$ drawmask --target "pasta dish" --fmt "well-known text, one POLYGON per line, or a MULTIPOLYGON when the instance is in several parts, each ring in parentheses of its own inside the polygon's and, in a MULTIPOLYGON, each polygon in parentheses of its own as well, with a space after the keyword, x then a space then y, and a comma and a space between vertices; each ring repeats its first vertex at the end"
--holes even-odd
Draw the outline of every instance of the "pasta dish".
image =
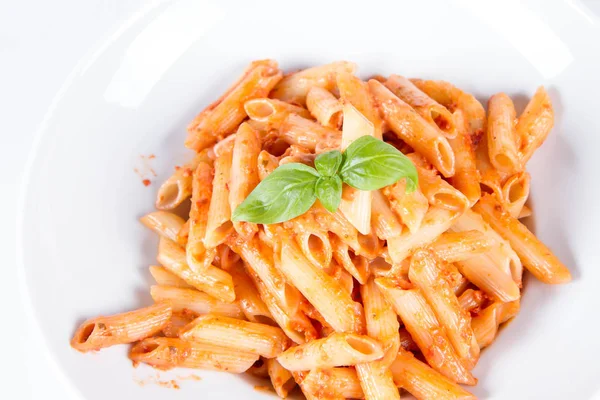
POLYGON ((251 374, 268 380, 281 399, 297 389, 308 399, 399 399, 405 390, 418 399, 475 399, 466 386, 478 384, 472 372, 483 348, 492 344, 501 326, 519 313, 524 268, 545 284, 569 283, 570 272, 522 221, 533 213, 527 202, 531 178, 525 166, 553 128, 553 108, 547 92, 540 86, 518 117, 511 98, 502 92, 490 97, 486 108, 472 95, 445 81, 412 79, 397 75, 360 80, 355 74, 356 66, 349 62, 336 62, 283 75, 275 60, 252 61, 240 77, 220 98, 203 109, 188 126, 185 144, 195 156, 173 173, 157 191, 156 210, 143 216, 140 221, 159 236, 157 263, 148 268, 156 283, 149 289, 155 304, 137 310, 89 319, 77 328, 70 345, 84 353, 119 344, 131 344, 130 359, 160 369, 183 367, 251 374))

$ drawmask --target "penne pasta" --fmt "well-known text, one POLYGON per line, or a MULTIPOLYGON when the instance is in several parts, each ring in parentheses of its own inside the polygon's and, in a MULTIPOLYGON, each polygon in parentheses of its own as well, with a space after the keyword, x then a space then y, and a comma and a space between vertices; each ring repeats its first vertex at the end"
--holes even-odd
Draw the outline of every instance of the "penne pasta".
POLYGON ((183 279, 185 282, 193 287, 225 302, 233 302, 235 298, 232 279, 230 274, 222 270, 211 265, 200 272, 195 271, 190 268, 187 263, 185 251, 178 246, 175 242, 165 238, 161 238, 159 242, 159 247, 157 261, 171 272, 183 279))
POLYGON ((190 223, 189 218, 183 225, 177 234, 176 238, 176 242, 182 247, 186 247, 189 236, 189 227, 190 223))
POLYGON ((408 104, 422 117, 432 125, 437 127, 443 133, 446 138, 452 139, 456 137, 457 133, 452 115, 448 109, 438 103, 433 99, 423 92, 405 77, 398 75, 391 75, 384 83, 387 88, 402 100, 408 104))
POLYGON ((458 385, 417 359, 409 351, 400 350, 394 362, 390 368, 392 374, 397 385, 405 389, 419 400, 427 400, 431 399, 442 400, 476 400, 475 396, 466 391, 458 385))
POLYGON ((479 348, 472 330, 470 314, 461 308, 459 301, 445 278, 447 274, 443 263, 438 262, 432 252, 425 250, 419 250, 412 255, 409 273, 410 280, 420 289, 441 325, 445 327, 448 338, 461 362, 470 370, 475 366, 479 357, 479 348))
POLYGON ((334 329, 339 332, 358 332, 362 331, 363 321, 362 308, 359 304, 354 302, 350 296, 339 283, 321 269, 313 266, 304 256, 296 244, 288 238, 282 244, 280 269, 285 276, 308 300, 334 329))
POLYGON ((493 237, 488 236, 477 230, 466 230, 459 232, 446 232, 440 235, 429 247, 435 252, 437 257, 447 262, 456 262, 471 258, 475 255, 487 252, 496 243, 493 237))
POLYGON ((243 104, 250 99, 267 97, 269 93, 282 78, 282 74, 274 60, 263 60, 253 62, 244 72, 241 78, 229 88, 223 96, 200 113, 188 127, 188 136, 185 143, 186 147, 198 151, 211 146, 218 141, 235 131, 238 126, 247 116, 243 104))
POLYGON ((336 76, 341 73, 354 73, 356 69, 356 64, 344 61, 340 61, 299 71, 285 76, 272 92, 271 97, 290 103, 304 105, 306 101, 306 97, 311 87, 320 87, 330 91, 336 87, 336 76))
POLYGON ((213 248, 224 242, 229 234, 233 232, 233 225, 231 221, 231 211, 229 199, 230 192, 229 189, 229 182, 231 173, 233 146, 232 142, 215 161, 215 168, 212 191, 206 228, 206 234, 204 240, 204 245, 209 249, 213 248))
POLYGON ((154 301, 168 303, 172 308, 174 312, 179 312, 190 311, 199 315, 210 313, 241 319, 245 316, 237 303, 226 303, 218 300, 205 293, 193 289, 189 289, 170 286, 155 285, 151 287, 150 293, 154 301))
MULTIPOLYGON (((368 84, 358 78, 350 73, 341 73, 337 75, 337 83, 340 94, 340 100, 344 103, 344 107, 351 105, 354 110, 369 121, 373 126, 373 136, 381 140, 383 131, 383 121, 380 115, 370 90, 368 84)), ((344 120, 346 119, 346 115, 344 115, 344 120)))
POLYGON ((175 171, 160 187, 158 191, 155 206, 158 210, 170 210, 174 209, 192 195, 192 178, 193 172, 197 167, 200 162, 211 162, 207 151, 202 151, 196 155, 193 159, 182 167, 176 167, 175 171))
POLYGON ((444 331, 441 327, 434 313, 419 290, 415 289, 405 290, 396 287, 386 278, 376 278, 376 282, 386 298, 391 304, 400 317, 409 333, 417 344, 429 364, 439 372, 455 382, 470 385, 474 385, 477 381, 463 364, 452 347, 444 331))
POLYGON ((167 238, 173 241, 177 241, 178 234, 185 222, 182 218, 175 214, 163 211, 157 211, 144 215, 140 220, 144 225, 158 234, 167 238))
POLYGON ((431 207, 427 212, 419 229, 415 233, 405 231, 399 236, 391 238, 387 241, 389 254, 394 263, 397 264, 401 262, 415 250, 420 247, 425 246, 435 241, 436 238, 450 228, 455 220, 459 217, 459 214, 448 210, 436 207, 431 207))
POLYGON ((163 327, 162 332, 165 337, 177 338, 184 327, 188 324, 193 320, 194 320, 197 314, 188 310, 177 312, 173 312, 173 313, 167 324, 163 327))
POLYGON ((475 149, 472 138, 468 133, 464 113, 460 110, 456 110, 453 115, 456 127, 457 134, 455 138, 448 140, 455 156, 455 175, 448 179, 452 185, 466 196, 469 201, 470 206, 474 205, 481 196, 480 177, 476 161, 475 149))
POLYGON ((363 256, 358 255, 346 244, 336 236, 332 236, 331 241, 333 248, 333 257, 338 264, 342 266, 345 270, 361 284, 365 284, 369 275, 368 260, 363 256))
POLYGON ((526 226, 510 215, 492 196, 486 195, 478 203, 474 208, 492 228, 508 241, 518 255, 525 267, 538 279, 545 283, 557 284, 571 281, 571 275, 569 271, 547 247, 528 230, 526 226))
POLYGON ((245 321, 228 317, 211 314, 207 314, 197 318, 184 328, 180 335, 181 338, 198 343, 211 344, 234 350, 255 354, 268 358, 272 358, 276 357, 289 347, 290 343, 283 331, 279 328, 259 323, 245 321))
POLYGON ((210 202, 212 195, 213 172, 211 165, 201 162, 194 172, 192 188, 192 197, 191 201, 188 236, 186 246, 186 260, 191 269, 198 272, 201 272, 209 268, 216 254, 215 248, 209 249, 205 247, 204 240, 206 233, 210 202))
POLYGON ((158 303, 151 306, 133 311, 106 317, 99 317, 87 320, 80 325, 75 332, 71 341, 71 347, 81 352, 85 352, 97 350, 119 344, 125 344, 137 341, 153 335, 161 331, 168 322, 172 314, 172 309, 167 303, 158 303))
POLYGON ((340 333, 336 332, 325 338, 315 340, 298 346, 292 347, 285 351, 277 357, 278 362, 285 368, 291 371, 304 371, 319 368, 331 368, 341 366, 350 366, 379 359, 384 355, 381 345, 375 340, 367 336, 350 333, 340 333))
POLYGON ((414 233, 419 229, 429 207, 428 201, 418 187, 411 193, 406 193, 406 180, 402 179, 394 184, 386 187, 381 190, 387 198, 393 211, 398 215, 402 223, 407 226, 410 232, 414 233))
POLYGON ((470 312, 478 312, 486 300, 484 293, 480 290, 468 289, 462 293, 458 299, 461 307, 463 309, 470 312))
POLYGON ((129 356, 134 362, 147 364, 159 369, 165 370, 177 367, 222 371, 234 373, 241 373, 247 371, 258 359, 257 355, 234 350, 213 345, 186 341, 176 338, 166 338, 157 337, 146 339, 135 344, 129 352, 129 356))
POLYGON ((524 206, 529 196, 530 188, 530 182, 531 178, 529 173, 523 171, 514 175, 506 180, 506 181, 502 187, 502 201, 505 207, 512 217, 517 218, 520 216, 524 206))
POLYGON ((342 112, 342 105, 338 99, 333 94, 327 90, 317 86, 310 88, 306 98, 306 104, 308 109, 312 115, 321 125, 332 128, 337 129, 341 128, 343 115, 342 112))
POLYGON ((454 153, 447 140, 441 132, 432 126, 408 105, 387 89, 384 85, 377 81, 371 80, 369 84, 370 89, 374 96, 375 100, 391 130, 416 151, 422 155, 432 164, 438 169, 443 176, 447 178, 455 174, 455 162, 454 153))
POLYGON ((526 205, 524 205, 521 210, 517 218, 520 219, 530 217, 532 214, 532 209, 526 205))
POLYGON ((289 114, 283 121, 279 128, 279 134, 282 139, 291 145, 296 145, 301 146, 311 151, 315 150, 318 144, 329 143, 334 143, 332 146, 339 142, 341 135, 341 131, 323 126, 318 123, 295 114, 289 114))
POLYGON ((476 230, 482 233, 489 241, 493 243, 492 247, 484 254, 475 256, 468 260, 463 260, 471 263, 475 263, 479 265, 490 264, 512 277, 517 286, 521 286, 522 276, 522 264, 517 254, 512 248, 509 242, 504 239, 487 223, 483 219, 480 215, 471 210, 469 210, 455 221, 450 230, 454 232, 460 232, 476 230))
POLYGON ((467 93, 447 82, 439 80, 429 80, 411 79, 411 82, 430 97, 453 112, 457 110, 461 110, 465 117, 469 134, 472 138, 475 145, 479 142, 485 131, 486 114, 484 108, 473 95, 467 93))
POLYGON ((487 307, 472 319, 472 327, 478 343, 479 347, 482 348, 489 346, 493 342, 497 335, 499 327, 501 324, 516 316, 520 308, 520 304, 518 300, 513 302, 505 303, 496 302, 487 307))
POLYGON ((390 237, 399 236, 402 232, 402 225, 396 215, 392 210, 388 201, 381 191, 372 191, 371 218, 372 231, 382 240, 384 240, 390 237))
POLYGON ((311 118, 311 114, 307 109, 277 99, 261 98, 257 98, 244 102, 244 108, 248 116, 252 121, 262 123, 264 124, 263 130, 277 129, 289 114, 294 114, 307 119, 311 118))
MULTIPOLYGON (((261 150, 261 142, 257 132, 248 124, 244 123, 237 130, 236 137, 233 149, 230 178, 228 185, 229 191, 229 202, 231 213, 237 208, 259 183, 258 167, 257 163, 259 154, 261 150)), ((258 232, 258 225, 248 222, 234 221, 233 226, 235 230, 241 238, 249 238, 258 232)))
POLYGON ((255 285, 251 279, 240 265, 235 266, 230 271, 233 279, 237 302, 239 305, 247 320, 268 325, 277 326, 268 308, 260 296, 255 285))
POLYGON ((281 398, 286 398, 292 390, 296 387, 296 383, 292 375, 289 371, 282 367, 276 359, 267 359, 266 362, 268 374, 271 381, 272 385, 275 390, 276 394, 281 398))
POLYGON ((499 171, 509 174, 520 170, 521 165, 518 153, 518 145, 516 139, 515 127, 516 115, 514 105, 509 96, 503 93, 499 93, 491 97, 488 102, 487 137, 489 159, 493 166, 499 171))
POLYGON ((540 86, 532 98, 519 118, 516 125, 516 134, 520 143, 521 165, 525 166, 537 148, 541 146, 545 140, 553 126, 554 122, 554 112, 550 98, 544 87, 540 86))
POLYGON ((192 288, 194 287, 186 283, 183 279, 169 271, 169 270, 162 266, 156 266, 154 265, 149 267, 150 273, 158 285, 167 286, 172 286, 182 288, 192 288))
POLYGON ((304 388, 317 398, 322 399, 360 399, 365 398, 355 370, 350 367, 338 367, 340 368, 322 369, 311 370, 306 376, 303 382, 304 388))
POLYGON ((480 188, 482 192, 492 193, 496 195, 500 198, 502 197, 502 183, 506 177, 505 174, 500 172, 491 164, 488 153, 488 143, 487 138, 485 135, 475 150, 476 164, 480 181, 480 188))

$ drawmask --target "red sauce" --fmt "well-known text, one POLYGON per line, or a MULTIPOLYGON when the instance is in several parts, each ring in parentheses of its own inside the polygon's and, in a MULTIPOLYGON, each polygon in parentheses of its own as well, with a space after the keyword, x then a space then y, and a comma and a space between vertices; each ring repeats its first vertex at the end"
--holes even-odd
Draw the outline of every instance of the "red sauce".
POLYGON ((141 182, 145 185, 143 186, 148 186, 152 183, 151 182, 149 179, 145 179, 141 182))

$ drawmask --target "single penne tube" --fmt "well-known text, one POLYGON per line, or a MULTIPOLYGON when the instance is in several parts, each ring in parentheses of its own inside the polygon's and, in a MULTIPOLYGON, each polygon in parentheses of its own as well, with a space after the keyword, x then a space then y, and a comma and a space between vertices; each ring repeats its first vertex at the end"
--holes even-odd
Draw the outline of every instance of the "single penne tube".
MULTIPOLYGON (((373 136, 379 139, 382 139, 383 127, 383 122, 367 83, 350 73, 342 73, 337 75, 337 83, 340 94, 340 98, 344 106, 350 105, 373 125, 373 136)), ((346 115, 344 115, 344 120, 346 119, 346 115)))
POLYGON ((432 367, 442 374, 458 383, 474 385, 477 381, 462 363, 452 346, 445 332, 441 327, 436 316, 421 292, 417 289, 404 290, 395 286, 388 278, 377 278, 375 281, 402 321, 415 342, 416 342, 427 361, 432 367))
POLYGON ((249 369, 258 359, 257 355, 209 344, 192 342, 176 338, 153 337, 134 344, 129 353, 129 358, 135 362, 148 364, 155 368, 165 370, 177 367, 222 371, 233 373, 242 373, 249 369))
POLYGON ((356 69, 356 64, 344 61, 339 61, 332 63, 314 67, 299 71, 285 76, 277 85, 271 94, 271 97, 291 103, 302 105, 306 104, 306 97, 309 91, 313 87, 318 86, 330 91, 336 88, 336 76, 341 73, 348 73, 353 74, 356 69))
POLYGON ((467 131, 465 118, 462 110, 456 110, 453 115, 456 127, 457 134, 455 138, 447 140, 455 154, 455 175, 449 179, 449 182, 466 196, 471 206, 475 204, 481 196, 480 177, 476 161, 475 149, 472 138, 467 131))
POLYGON ((505 207, 512 217, 519 218, 522 210, 529 196, 531 178, 529 173, 523 171, 514 175, 507 179, 502 187, 502 201, 505 207))
POLYGON ((365 397, 355 369, 350 367, 340 367, 328 369, 319 369, 311 370, 306 376, 303 382, 304 388, 318 398, 327 399, 361 399, 365 397))
POLYGON ((439 130, 432 126, 407 104, 395 95, 381 83, 372 79, 369 83, 369 87, 374 96, 375 100, 391 130, 416 151, 422 155, 432 164, 438 169, 443 176, 447 178, 455 174, 455 162, 454 153, 447 140, 439 130))
POLYGON ((483 255, 479 255, 455 263, 461 274, 492 298, 501 301, 513 301, 520 298, 520 292, 519 287, 508 273, 498 268, 489 258, 483 255))
POLYGON ((475 230, 480 232, 493 243, 492 247, 484 254, 478 255, 467 261, 474 261, 478 264, 490 264, 494 265, 500 270, 512 277, 516 284, 520 287, 522 279, 523 266, 519 257, 513 249, 508 241, 503 238, 479 215, 475 211, 468 210, 454 222, 450 229, 452 232, 462 232, 475 230))
POLYGON ((340 265, 361 284, 365 284, 369 275, 369 269, 368 260, 363 256, 357 255, 349 246, 336 236, 332 235, 331 240, 333 251, 333 257, 338 264, 340 265))
POLYGON ((191 269, 198 272, 201 272, 209 268, 215 256, 216 252, 214 248, 208 249, 205 247, 204 240, 206 233, 210 202, 212 195, 213 171, 212 166, 207 163, 201 162, 194 172, 193 177, 191 205, 189 215, 189 228, 186 246, 186 260, 191 269))
POLYGON ((473 142, 477 144, 485 131, 486 116, 484 107, 474 96, 460 89, 445 81, 437 80, 429 80, 411 79, 411 82, 430 97, 453 112, 457 110, 461 110, 466 118, 469 135, 473 138, 473 142))
POLYGON ((420 115, 431 124, 435 126, 449 139, 455 138, 457 134, 452 114, 448 109, 440 104, 423 92, 408 79, 399 75, 391 75, 384 83, 387 88, 402 100, 408 104, 420 115))
POLYGON ((383 344, 385 353, 385 357, 380 361, 388 366, 394 358, 400 344, 400 339, 398 334, 399 326, 396 313, 393 310, 373 278, 370 278, 368 282, 360 287, 361 299, 362 297, 365 313, 365 322, 368 335, 383 344))
POLYGON ((368 336, 349 333, 342 333, 336 332, 324 338, 311 341, 301 345, 292 347, 288 349, 276 358, 283 367, 291 371, 304 371, 319 368, 331 368, 341 366, 352 366, 361 363, 373 361, 381 358, 384 354, 381 345, 375 340, 368 336))
POLYGON ((161 264, 171 272, 183 279, 185 282, 193 287, 225 302, 233 302, 235 298, 232 279, 229 273, 211 265, 200 272, 191 269, 187 263, 185 251, 174 242, 165 238, 160 238, 157 260, 161 264))
POLYGON ((477 363, 479 356, 479 348, 471 327, 471 318, 469 313, 461 308, 460 304, 452 288, 446 280, 446 270, 444 262, 438 262, 433 252, 425 250, 419 250, 412 255, 409 273, 409 278, 420 290, 427 300, 440 324, 445 327, 446 333, 457 355, 461 361, 468 369, 472 369, 477 363))
POLYGON ((419 229, 415 232, 405 231, 400 235, 392 238, 388 238, 387 242, 389 255, 395 264, 399 264, 415 250, 420 247, 428 245, 433 242, 438 236, 447 231, 454 222, 461 215, 452 211, 432 206, 427 212, 419 229))
POLYGON ((151 287, 150 294, 155 302, 163 302, 169 304, 172 308, 174 312, 190 311, 199 315, 211 313, 240 319, 245 317, 238 303, 226 303, 218 300, 205 293, 193 289, 189 289, 170 286, 154 285, 151 287))
POLYGON ((524 267, 532 273, 536 278, 545 283, 557 284, 571 281, 571 275, 568 269, 528 228, 517 219, 513 217, 491 195, 485 195, 474 208, 492 228, 506 240, 508 241, 523 263, 524 267))
POLYGON ((276 359, 267 359, 266 362, 268 374, 272 385, 275 390, 276 394, 281 398, 287 398, 291 391, 296 387, 296 383, 292 375, 289 371, 282 367, 276 359))
MULTIPOLYGON (((339 209, 344 216, 361 234, 365 235, 369 233, 371 229, 371 220, 372 192, 359 190, 348 186, 343 188, 339 209)), ((344 119, 341 144, 341 150, 343 151, 354 141, 363 136, 375 136, 374 125, 351 104, 347 103, 343 107, 344 119)))
POLYGON ((277 158, 271 154, 264 150, 262 150, 259 154, 257 161, 259 179, 262 181, 279 166, 279 162, 277 158))
POLYGON ((499 93, 494 95, 489 99, 488 104, 487 132, 488 156, 493 166, 499 171, 506 173, 513 173, 521 169, 521 165, 518 152, 518 147, 515 130, 516 112, 512 101, 509 96, 504 93, 499 93))
POLYGON ((402 225, 395 213, 393 212, 387 199, 381 192, 380 190, 372 191, 371 218, 372 231, 381 239, 384 240, 390 237, 399 236, 402 232, 402 225))
POLYGON ((181 332, 180 337, 197 343, 213 344, 219 346, 259 355, 268 358, 272 358, 276 357, 289 347, 290 341, 282 330, 278 327, 211 314, 200 316, 193 321, 181 332))
POLYGON ((229 234, 234 231, 231 219, 231 211, 229 199, 229 183, 231 174, 232 158, 233 154, 232 143, 215 161, 215 167, 212 192, 208 214, 204 244, 207 249, 213 248, 224 242, 229 234))
POLYGON ((171 317, 166 325, 163 327, 162 332, 165 337, 178 337, 183 328, 193 320, 194 320, 197 315, 196 313, 186 310, 187 311, 173 312, 171 317))
POLYGON ((424 363, 415 358, 410 351, 400 350, 390 369, 396 384, 404 389, 414 396, 419 400, 427 400, 431 399, 442 400, 476 400, 476 397, 453 382, 424 363))
POLYGON ((489 346, 495 339, 500 325, 512 318, 519 312, 520 306, 519 300, 513 302, 505 303, 497 302, 493 303, 481 311, 472 321, 472 327, 476 337, 479 347, 482 348, 489 346))
POLYGON ((376 400, 381 399, 400 400, 400 395, 399 390, 394 382, 392 373, 388 366, 377 361, 374 361, 369 363, 359 364, 355 366, 362 391, 366 400, 376 400))
POLYGON ((392 185, 383 188, 382 192, 387 198, 393 211, 398 215, 402 223, 407 226, 410 232, 414 233, 419 229, 429 207, 428 201, 421 191, 418 187, 411 193, 406 193, 406 179, 402 179, 392 185))
POLYGON ((274 254, 273 249, 264 243, 256 236, 249 240, 234 240, 230 241, 230 247, 241 256, 244 261, 247 268, 256 274, 272 296, 276 299, 278 305, 290 315, 296 314, 302 297, 297 289, 288 283, 283 273, 275 265, 274 254))
POLYGON ((330 276, 326 272, 310 263, 294 241, 289 238, 283 238, 281 253, 281 261, 278 266, 289 282, 294 285, 319 312, 327 322, 338 332, 360 332, 364 323, 361 306, 352 300, 350 294, 346 292, 341 284, 330 276))
MULTIPOLYGON (((260 182, 258 174, 258 156, 261 150, 261 141, 256 131, 248 124, 242 123, 237 131, 233 149, 230 178, 228 186, 229 190, 229 202, 231 213, 237 208, 260 182)), ((233 221, 233 227, 241 238, 249 238, 258 232, 258 228, 256 224, 238 221, 233 221)))
POLYGON ((467 311, 471 312, 475 312, 478 310, 480 310, 486 299, 484 293, 480 290, 471 289, 467 289, 458 298, 461 308, 467 311))
POLYGON ((276 62, 272 60, 261 60, 252 62, 244 72, 242 76, 223 96, 200 113, 188 127, 188 136, 185 143, 186 147, 198 151, 208 147, 235 131, 239 124, 247 117, 244 107, 244 103, 253 98, 262 98, 267 97, 270 91, 283 78, 276 62))
POLYGON ((153 335, 161 331, 168 322, 172 314, 172 309, 170 305, 166 303, 158 303, 148 307, 124 313, 106 317, 98 317, 90 319, 82 323, 76 330, 70 343, 73 348, 81 352, 86 352, 94 350, 98 350, 115 345, 131 343, 153 335))
POLYGON ((265 124, 264 128, 267 130, 274 129, 278 129, 285 118, 291 113, 296 114, 304 118, 311 119, 311 113, 307 109, 290 103, 275 99, 263 98, 256 98, 248 101, 244 103, 244 108, 247 114, 252 121, 263 123, 265 124))
POLYGON ((268 308, 260 296, 252 280, 244 270, 242 266, 238 264, 237 266, 231 268, 230 271, 233 279, 237 302, 242 310, 245 316, 250 321, 275 326, 276 324, 268 308))
POLYGON ((247 270, 248 275, 253 281, 261 298, 271 314, 273 319, 292 341, 296 343, 301 344, 318 337, 316 330, 306 315, 297 308, 293 313, 288 310, 281 307, 269 289, 253 270, 248 267, 247 270))
POLYGON ((183 219, 176 214, 164 211, 156 211, 151 213, 147 214, 140 218, 140 220, 144 225, 158 234, 176 242, 177 240, 177 236, 185 222, 183 219))
POLYGON ((194 287, 188 284, 181 278, 164 267, 154 265, 149 267, 149 271, 152 276, 158 285, 179 287, 182 288, 192 288, 194 287))
POLYGON ((342 105, 338 99, 329 91, 318 86, 314 86, 309 91, 306 98, 306 104, 308 109, 312 115, 321 125, 336 129, 341 127, 343 115, 342 112, 342 105))
POLYGON ((481 140, 475 151, 476 165, 480 181, 480 188, 482 192, 494 193, 496 195, 500 198, 502 197, 502 183, 506 177, 506 175, 497 170, 492 164, 489 158, 488 151, 488 144, 487 137, 485 134, 481 140))
POLYGON ((470 202, 464 194, 441 178, 428 162, 423 159, 420 155, 414 153, 407 155, 416 167, 418 174, 418 183, 422 193, 427 199, 430 205, 456 212, 461 213, 470 207, 470 202))
POLYGON ((241 257, 225 244, 222 244, 216 248, 215 265, 224 270, 229 271, 239 263, 241 259, 241 257))
POLYGON ((520 161, 522 166, 525 166, 537 148, 541 146, 545 140, 553 126, 554 122, 554 112, 550 98, 544 87, 540 86, 527 105, 525 109, 519 118, 516 125, 516 135, 519 140, 521 157, 520 161))
POLYGON ((317 145, 321 142, 331 142, 332 140, 341 138, 341 131, 323 126, 318 123, 295 114, 289 114, 280 125, 279 130, 280 137, 290 144, 301 146, 311 151, 315 151, 317 145))
POLYGON ((429 246, 439 258, 447 262, 452 262, 461 261, 472 257, 478 254, 484 253, 491 249, 495 242, 493 238, 477 230, 466 230, 459 232, 446 232, 442 234, 429 246))
POLYGON ((332 245, 327 231, 315 219, 311 213, 305 214, 283 223, 283 228, 291 231, 295 233, 295 238, 305 256, 316 266, 326 270, 330 268, 332 257, 332 245))
POLYGON ((176 167, 174 172, 159 188, 155 204, 156 208, 160 210, 172 210, 178 206, 191 196, 192 192, 192 176, 194 171, 200 162, 209 162, 211 161, 208 155, 208 151, 201 151, 190 161, 181 167, 176 167))

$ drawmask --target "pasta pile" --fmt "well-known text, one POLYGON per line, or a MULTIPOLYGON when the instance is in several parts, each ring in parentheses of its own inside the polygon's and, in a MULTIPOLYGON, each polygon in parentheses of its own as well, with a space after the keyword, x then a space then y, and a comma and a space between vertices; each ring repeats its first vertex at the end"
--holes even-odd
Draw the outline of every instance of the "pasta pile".
POLYGON ((141 218, 141 222, 159 235, 158 264, 149 268, 157 284, 150 289, 154 304, 141 310, 87 320, 76 331, 70 345, 81 352, 132 342, 130 359, 161 369, 184 367, 248 373, 270 379, 277 394, 284 399, 297 385, 308 399, 399 399, 402 388, 419 399, 471 399, 476 398, 458 384, 474 385, 478 382, 471 372, 479 358, 481 349, 493 343, 500 325, 518 314, 523 267, 544 283, 565 283, 572 279, 567 268, 518 220, 532 214, 526 204, 531 179, 525 168, 533 153, 544 141, 553 125, 553 109, 546 91, 541 86, 518 119, 511 99, 502 93, 490 97, 487 111, 473 96, 446 82, 405 78, 396 74, 363 81, 355 76, 355 64, 340 61, 284 75, 273 60, 254 61, 223 96, 203 110, 189 126, 186 146, 196 152, 192 161, 177 170, 159 189, 155 210, 141 218), (374 192, 344 186, 339 208, 331 213, 317 200, 305 214, 273 225, 231 220, 233 212, 265 178, 278 167, 292 162, 313 166, 316 155, 346 147, 365 134, 392 144, 410 159, 418 172, 418 188, 410 193, 405 178, 374 192), (190 199, 191 209, 185 219, 171 211, 190 199))

